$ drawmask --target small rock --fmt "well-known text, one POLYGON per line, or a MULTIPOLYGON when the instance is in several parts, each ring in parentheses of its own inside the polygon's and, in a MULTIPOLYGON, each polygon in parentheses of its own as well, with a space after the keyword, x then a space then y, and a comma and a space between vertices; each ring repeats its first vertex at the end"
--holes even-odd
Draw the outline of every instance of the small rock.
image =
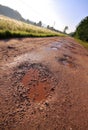
POLYGON ((49 104, 48 101, 47 103, 46 101, 45 104, 48 108, 49 104))

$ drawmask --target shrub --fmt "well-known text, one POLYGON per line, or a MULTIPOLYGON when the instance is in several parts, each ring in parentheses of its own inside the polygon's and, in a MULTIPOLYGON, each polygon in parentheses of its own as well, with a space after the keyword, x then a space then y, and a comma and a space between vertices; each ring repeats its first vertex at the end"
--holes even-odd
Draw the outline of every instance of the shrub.
POLYGON ((81 21, 76 29, 75 36, 75 37, 80 39, 84 41, 88 41, 88 15, 86 18, 81 21))

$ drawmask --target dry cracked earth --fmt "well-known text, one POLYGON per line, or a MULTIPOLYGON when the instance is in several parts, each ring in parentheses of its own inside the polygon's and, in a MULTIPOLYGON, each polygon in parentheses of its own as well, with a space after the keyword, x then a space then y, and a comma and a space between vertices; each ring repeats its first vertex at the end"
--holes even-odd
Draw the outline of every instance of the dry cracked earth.
POLYGON ((0 40, 0 130, 88 130, 88 51, 73 39, 69 37, 54 37, 52 38, 26 38, 14 39, 0 40))

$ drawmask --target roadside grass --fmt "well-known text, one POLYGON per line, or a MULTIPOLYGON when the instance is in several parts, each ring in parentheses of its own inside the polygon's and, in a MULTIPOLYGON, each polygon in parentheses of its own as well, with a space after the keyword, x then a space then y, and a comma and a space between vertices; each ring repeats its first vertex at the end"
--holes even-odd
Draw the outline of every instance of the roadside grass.
POLYGON ((29 24, 19 21, 9 18, 5 16, 0 15, 0 38, 4 38, 17 37, 44 37, 59 36, 65 36, 64 34, 53 31, 50 30, 45 28, 36 26, 29 24))
POLYGON ((10 38, 17 37, 49 37, 53 36, 51 37, 55 36, 59 36, 59 35, 47 33, 39 33, 33 32, 35 33, 29 32, 29 33, 25 31, 15 31, 3 30, 4 31, 0 30, 0 38, 8 38, 12 37, 10 38))
POLYGON ((87 49, 88 49, 88 42, 83 41, 79 39, 76 39, 75 37, 75 39, 78 43, 82 45, 87 49))

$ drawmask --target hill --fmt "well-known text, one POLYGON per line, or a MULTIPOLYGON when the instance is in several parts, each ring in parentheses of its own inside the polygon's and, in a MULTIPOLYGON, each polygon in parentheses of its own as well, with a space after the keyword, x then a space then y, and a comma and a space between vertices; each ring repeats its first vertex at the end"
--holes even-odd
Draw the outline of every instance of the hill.
POLYGON ((28 23, 33 24, 36 23, 28 19, 27 20, 22 17, 22 16, 18 11, 6 6, 0 5, 0 15, 3 15, 16 20, 22 21, 28 23))
POLYGON ((31 24, 28 24, 24 22, 12 19, 5 16, 0 15, 0 38, 15 37, 22 37, 27 36, 38 37, 42 36, 40 37, 49 36, 63 36, 63 34, 55 32, 56 31, 51 31, 51 30, 40 27, 35 26, 31 24))
POLYGON ((12 9, 6 6, 0 5, 0 15, 3 15, 17 20, 24 21, 25 21, 25 20, 18 11, 12 9))

